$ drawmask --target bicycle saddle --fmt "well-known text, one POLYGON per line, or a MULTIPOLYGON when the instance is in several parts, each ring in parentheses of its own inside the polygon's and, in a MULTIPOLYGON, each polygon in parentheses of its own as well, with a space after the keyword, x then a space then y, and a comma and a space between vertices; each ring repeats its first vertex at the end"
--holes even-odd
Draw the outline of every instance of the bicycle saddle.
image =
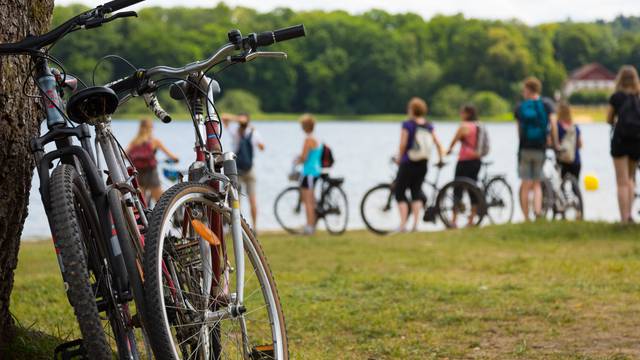
POLYGON ((344 182, 344 178, 340 177, 341 178, 334 178, 330 177, 326 180, 332 185, 339 186, 344 182))
POLYGON ((113 90, 109 88, 100 86, 96 86, 83 89, 72 95, 67 104, 67 114, 74 122, 81 123, 87 123, 94 125, 98 123, 107 121, 108 116, 112 115, 118 107, 119 101, 117 96, 113 90))

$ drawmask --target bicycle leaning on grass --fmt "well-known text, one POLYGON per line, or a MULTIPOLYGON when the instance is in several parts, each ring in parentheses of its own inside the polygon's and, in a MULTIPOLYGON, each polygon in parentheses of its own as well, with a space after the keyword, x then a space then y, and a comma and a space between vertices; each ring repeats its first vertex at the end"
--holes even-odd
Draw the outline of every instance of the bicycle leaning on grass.
MULTIPOLYGON (((333 235, 339 235, 345 232, 348 224, 348 200, 346 194, 342 188, 344 178, 332 177, 327 173, 323 173, 318 180, 317 184, 318 190, 313 192, 318 192, 315 211, 316 217, 316 223, 322 219, 328 232, 333 235)), ((274 212, 276 219, 282 228, 289 233, 294 234, 303 234, 306 221, 305 211, 300 186, 300 172, 294 168, 289 176, 289 180, 297 184, 288 187, 278 194, 274 203, 274 212)))
POLYGON ((45 134, 31 139, 31 150, 34 155, 40 183, 40 192, 49 223, 68 299, 73 308, 83 339, 63 344, 56 349, 56 357, 81 356, 93 359, 111 359, 114 348, 121 359, 140 359, 143 355, 138 349, 138 342, 142 341, 147 357, 151 356, 144 327, 145 304, 142 283, 142 234, 147 226, 144 205, 140 199, 132 169, 127 165, 125 153, 111 130, 110 115, 117 108, 118 100, 113 92, 106 92, 100 87, 89 87, 76 91, 79 80, 66 73, 62 65, 49 54, 52 46, 63 37, 78 30, 94 28, 119 18, 136 16, 135 12, 115 12, 142 0, 115 0, 82 13, 43 35, 29 37, 17 43, 0 44, 0 55, 28 55, 31 60, 30 73, 38 90, 48 130, 45 134), (89 125, 95 127, 96 147, 101 149, 97 155, 93 152, 89 125), (55 144, 55 150, 45 150, 46 144, 55 144), (100 167, 100 152, 107 168, 100 167), (73 93, 66 103, 65 93, 73 93), (50 67, 49 62, 55 63, 56 67, 50 67))
POLYGON ((195 133, 195 160, 189 167, 186 182, 180 182, 167 190, 155 206, 150 221, 150 229, 145 238, 144 279, 151 341, 156 359, 289 359, 288 346, 284 318, 275 283, 264 253, 254 233, 241 216, 238 177, 235 154, 222 151, 220 120, 213 99, 219 88, 218 83, 205 74, 213 68, 221 70, 230 65, 245 63, 260 57, 286 58, 285 52, 259 52, 258 48, 305 35, 304 26, 299 26, 244 36, 236 29, 228 33, 229 42, 217 50, 210 58, 177 68, 162 66, 138 70, 130 76, 109 84, 123 102, 134 96, 153 97, 151 107, 156 116, 167 123, 172 119, 161 107, 155 95, 160 88, 170 86, 171 98, 185 102, 191 115, 195 133))

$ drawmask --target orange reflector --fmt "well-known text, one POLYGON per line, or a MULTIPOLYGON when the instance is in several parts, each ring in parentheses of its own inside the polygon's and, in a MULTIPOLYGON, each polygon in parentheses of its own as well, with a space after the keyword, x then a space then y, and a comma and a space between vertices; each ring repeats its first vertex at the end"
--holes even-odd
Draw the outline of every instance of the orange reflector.
POLYGON ((212 245, 216 246, 221 244, 219 239, 205 224, 198 220, 194 219, 190 221, 195 231, 204 239, 212 245))

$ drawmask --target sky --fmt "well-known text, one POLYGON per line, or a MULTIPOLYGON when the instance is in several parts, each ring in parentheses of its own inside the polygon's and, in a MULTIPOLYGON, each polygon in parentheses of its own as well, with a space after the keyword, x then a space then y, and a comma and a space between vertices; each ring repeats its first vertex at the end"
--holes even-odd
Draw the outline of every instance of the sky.
MULTIPOLYGON (((516 18, 529 24, 534 24, 571 19, 575 21, 590 21, 598 19, 612 19, 620 14, 640 16, 640 0, 451 0, 447 1, 421 0, 293 0, 226 0, 226 4, 232 6, 240 5, 257 9, 263 11, 267 11, 277 7, 287 7, 297 10, 319 9, 326 10, 345 10, 352 13, 360 13, 373 8, 378 8, 394 13, 414 12, 428 18, 438 14, 451 14, 462 13, 467 17, 490 19, 509 19, 516 18)), ((219 2, 215 0, 147 0, 141 6, 190 6, 210 7, 219 2)), ((67 4, 80 2, 94 7, 108 0, 56 0, 55 4, 67 4)), ((139 8, 141 5, 136 5, 134 9, 139 8)))

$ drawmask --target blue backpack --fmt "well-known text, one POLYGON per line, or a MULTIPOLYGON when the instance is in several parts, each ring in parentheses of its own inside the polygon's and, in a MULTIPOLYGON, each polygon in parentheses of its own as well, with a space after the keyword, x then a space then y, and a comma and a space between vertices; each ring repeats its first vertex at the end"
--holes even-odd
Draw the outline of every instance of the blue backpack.
POLYGON ((238 150, 236 156, 236 162, 237 168, 241 174, 245 173, 251 170, 253 163, 253 153, 254 151, 252 141, 253 130, 248 135, 242 136, 239 142, 238 146, 238 150))
POLYGON ((526 100, 522 102, 518 110, 518 115, 521 128, 521 134, 520 139, 522 148, 539 149, 544 149, 546 145, 547 139, 549 120, 542 100, 538 99, 539 100, 526 100))

